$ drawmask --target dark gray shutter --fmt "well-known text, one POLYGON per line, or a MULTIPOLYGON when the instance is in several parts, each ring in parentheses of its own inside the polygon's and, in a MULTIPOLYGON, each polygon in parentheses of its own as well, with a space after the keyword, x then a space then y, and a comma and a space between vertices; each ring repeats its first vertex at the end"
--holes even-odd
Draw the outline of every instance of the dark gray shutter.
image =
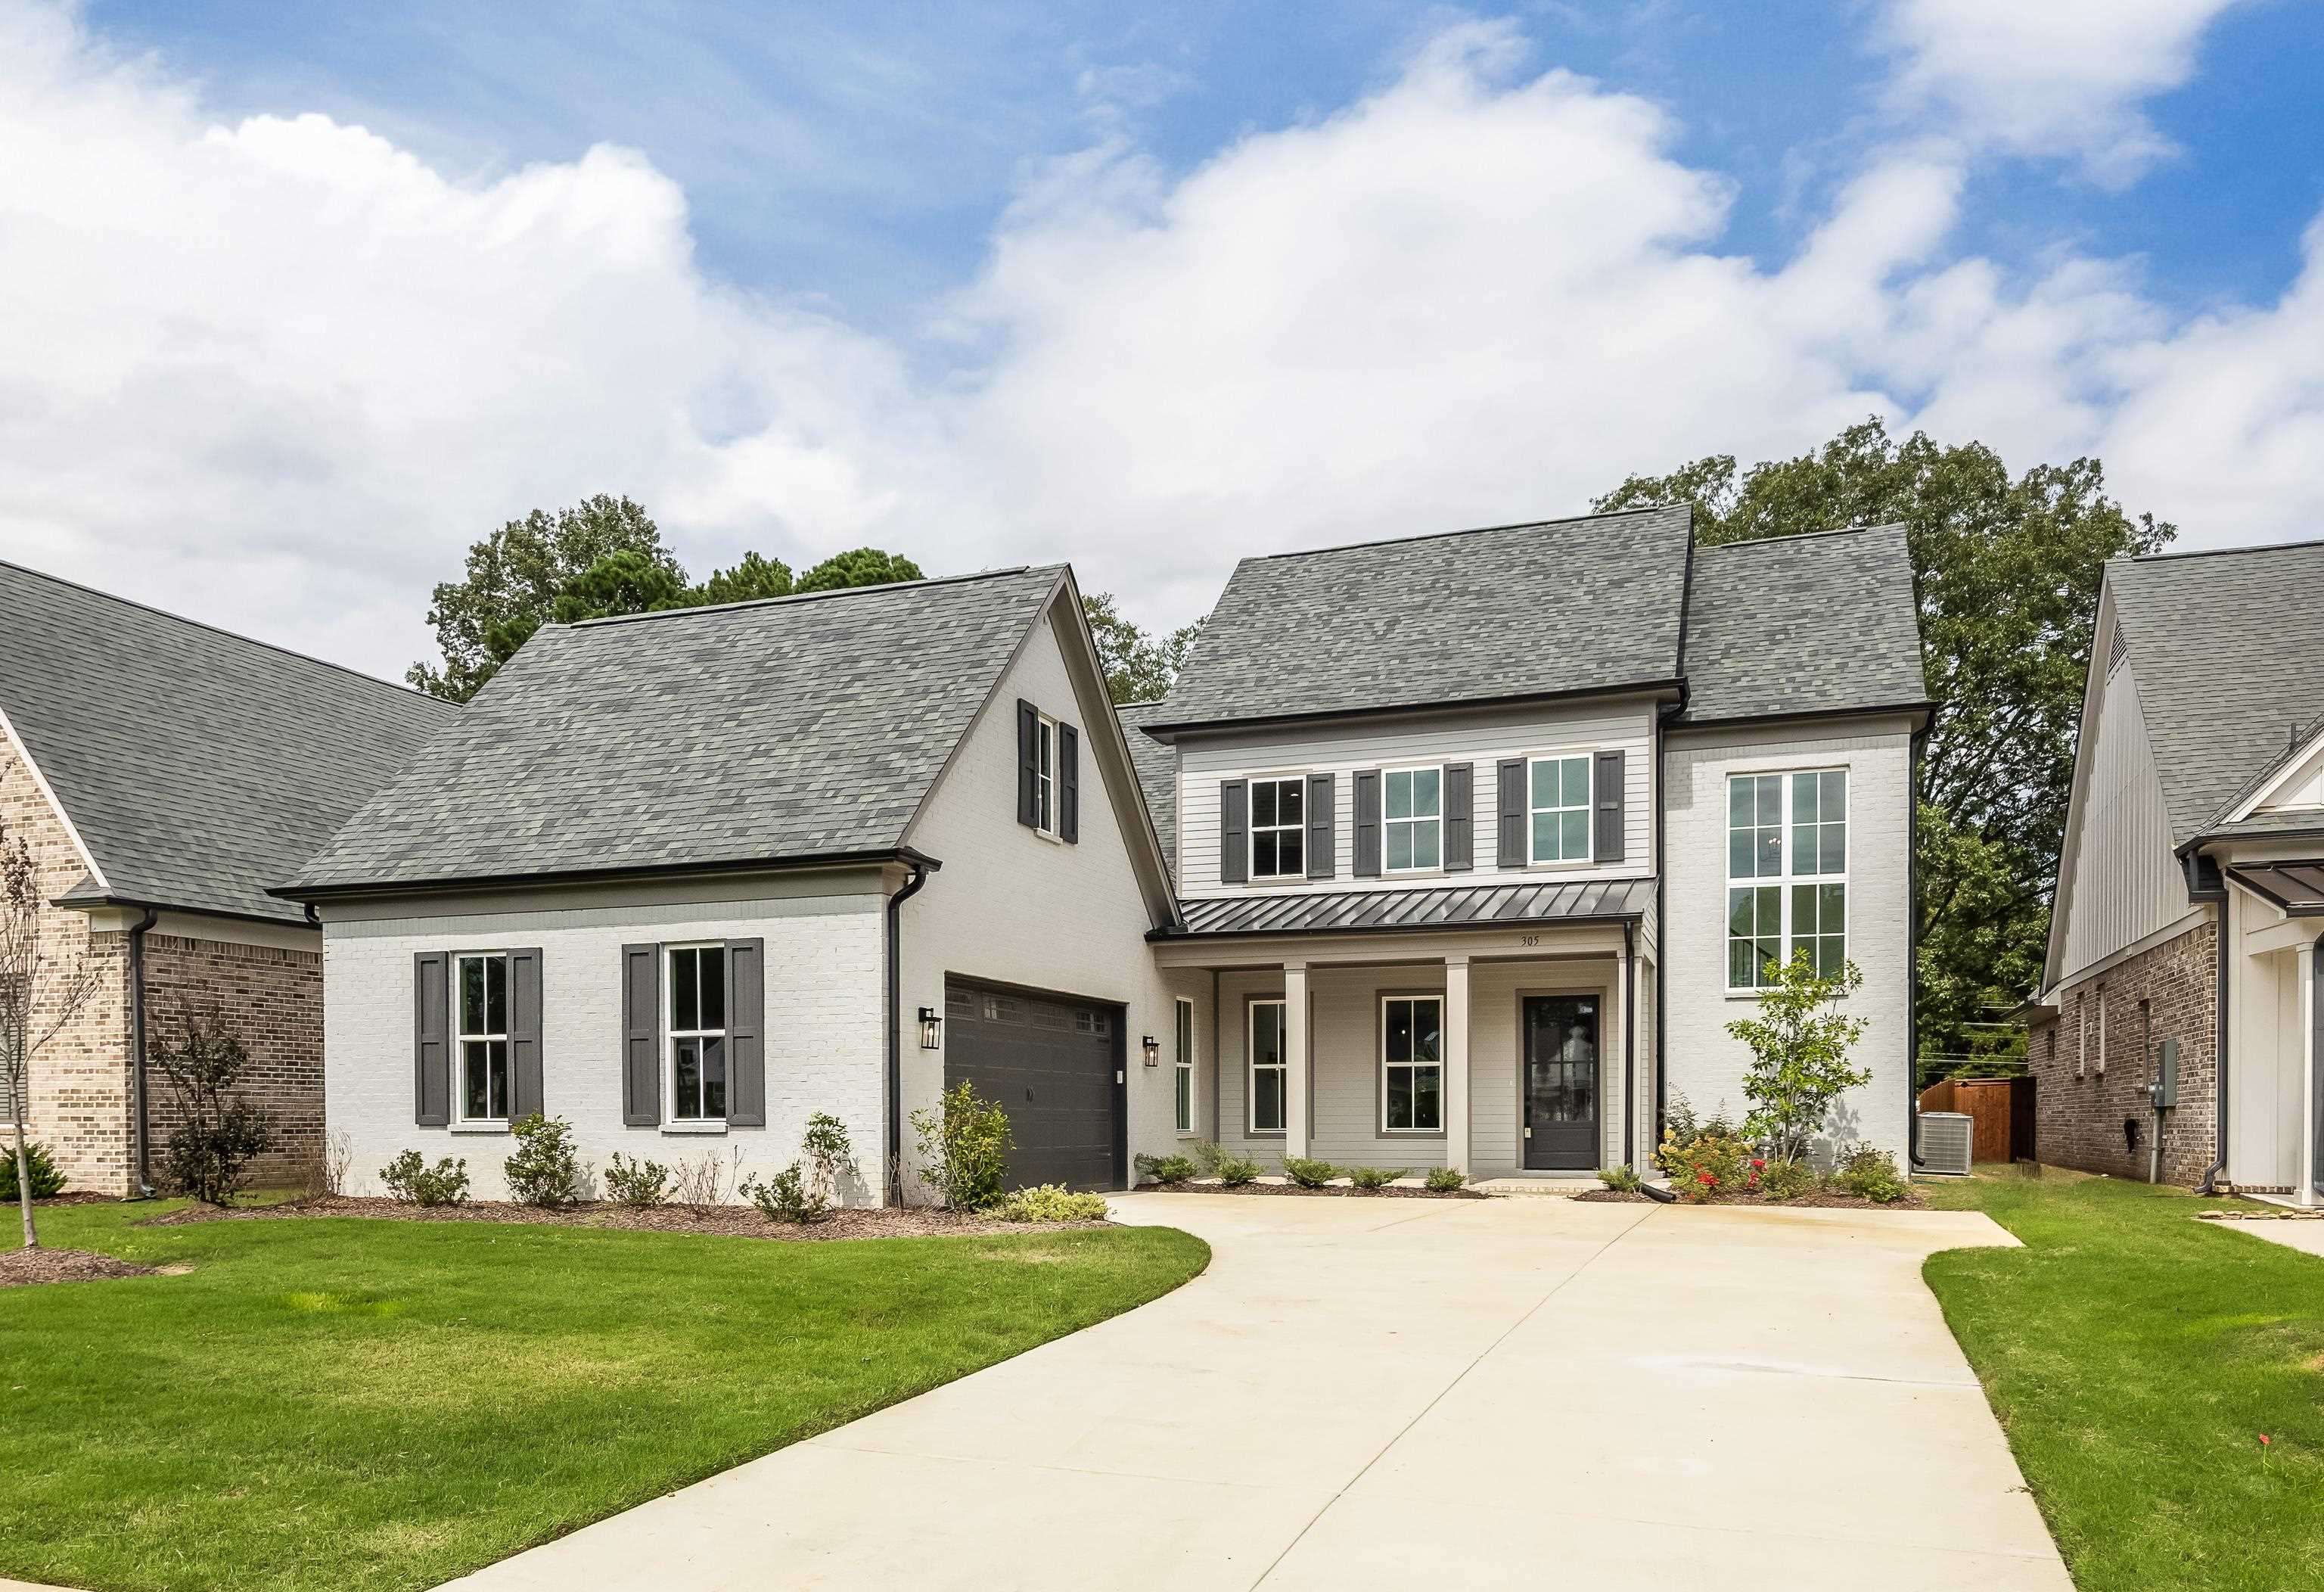
POLYGON ((1619 750, 1597 752, 1592 785, 1594 813, 1592 859, 1597 862, 1622 862, 1626 856, 1626 805, 1625 754, 1619 750))
POLYGON ((1220 876, 1222 883, 1245 883, 1248 878, 1249 841, 1248 782, 1239 780, 1224 782, 1221 784, 1220 859, 1220 876))
POLYGON ((1057 834, 1065 842, 1078 842, 1078 732, 1073 725, 1061 723, 1057 725, 1058 785, 1060 807, 1057 834))
POLYGON ((1448 872, 1474 869, 1473 824, 1474 804, 1472 764, 1452 763, 1445 765, 1443 790, 1443 866, 1448 872))
POLYGON ((726 941, 726 997, 729 1088, 726 1121, 736 1127, 765 1125, 763 939, 751 939, 726 941))
POLYGON ((449 958, 447 953, 420 953, 415 956, 415 1125, 444 1126, 448 1125, 450 1102, 449 958))
POLYGON ((1497 865, 1502 868, 1521 868, 1526 865, 1528 856, 1526 836, 1527 810, 1526 787, 1526 762, 1522 759, 1502 759, 1498 765, 1497 838, 1497 865))
POLYGON ((1029 702, 1019 699, 1017 704, 1019 762, 1017 822, 1038 829, 1039 819, 1038 801, 1038 741, 1039 727, 1038 711, 1029 702))
POLYGON ((1310 879, 1329 879, 1335 873, 1334 824, 1335 820, 1334 779, 1331 774, 1309 775, 1306 786, 1307 816, 1306 875, 1310 879))
POLYGON ((660 948, 655 944, 632 944, 622 949, 622 1108, 625 1125, 654 1125, 659 1124, 660 1032, 660 948))
POLYGON ((1381 802, 1379 770, 1366 770, 1353 773, 1354 824, 1353 877, 1379 878, 1381 872, 1381 802))
POLYGON ((538 948, 510 950, 508 957, 510 1014, 509 1032, 512 1099, 509 1109, 512 1121, 545 1113, 542 1056, 542 951, 538 948))

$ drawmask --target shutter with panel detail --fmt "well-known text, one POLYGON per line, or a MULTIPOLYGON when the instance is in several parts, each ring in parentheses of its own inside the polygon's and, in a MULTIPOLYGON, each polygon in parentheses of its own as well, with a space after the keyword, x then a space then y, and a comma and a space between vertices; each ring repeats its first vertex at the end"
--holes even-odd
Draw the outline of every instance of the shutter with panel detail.
POLYGON ((763 1126, 765 1123, 763 942, 761 939, 727 940, 725 962, 729 1095, 726 1119, 730 1126, 763 1126))
POLYGON ((510 950, 508 954, 511 1103, 509 1108, 512 1120, 545 1114, 542 1045, 542 951, 538 948, 510 950))
POLYGON ((1474 868, 1473 823, 1474 807, 1472 764, 1456 762, 1445 765, 1443 788, 1443 866, 1446 871, 1467 871, 1474 868))
POLYGON ((1058 837, 1066 842, 1076 843, 1078 838, 1078 732, 1073 725, 1059 723, 1056 729, 1057 737, 1059 810, 1058 837))
POLYGON ((1039 727, 1038 710, 1028 701, 1019 699, 1017 705, 1019 758, 1017 821, 1028 827, 1038 828, 1038 782, 1039 727))
POLYGON ((1528 855, 1526 836, 1526 762, 1521 759, 1504 759, 1498 764, 1497 817, 1497 865, 1502 868, 1521 868, 1526 865, 1528 855))
POLYGON ((1334 780, 1331 774, 1309 775, 1306 782, 1307 831, 1306 875, 1312 879, 1329 879, 1334 875, 1336 866, 1334 838, 1335 808, 1334 780))
POLYGON ((1626 854, 1626 801, 1625 753, 1618 750, 1596 753, 1592 785, 1593 814, 1592 860, 1596 862, 1622 862, 1626 854))
POLYGON ((1222 883, 1233 884, 1248 882, 1249 836, 1248 781, 1227 781, 1221 783, 1220 875, 1222 883))
POLYGON ((1353 773, 1354 826, 1352 875, 1357 877, 1376 878, 1381 875, 1381 806, 1379 770, 1366 770, 1353 773))
POLYGON ((445 952, 415 955, 415 1125, 441 1127, 448 1125, 450 1106, 449 957, 445 952))
POLYGON ((622 1120, 626 1125, 655 1125, 659 1123, 660 976, 660 948, 658 944, 624 945, 622 955, 622 1120))

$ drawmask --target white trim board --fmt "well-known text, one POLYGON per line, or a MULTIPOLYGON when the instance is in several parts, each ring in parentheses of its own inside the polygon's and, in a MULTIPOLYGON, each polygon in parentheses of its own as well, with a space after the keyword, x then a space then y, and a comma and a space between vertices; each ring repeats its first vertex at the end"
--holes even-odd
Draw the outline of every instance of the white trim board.
POLYGON ((79 859, 101 889, 110 892, 111 887, 103 870, 79 832, 69 813, 41 770, 25 742, 15 730, 5 708, 0 708, 0 735, 22 762, 34 785, 65 830, 79 859))

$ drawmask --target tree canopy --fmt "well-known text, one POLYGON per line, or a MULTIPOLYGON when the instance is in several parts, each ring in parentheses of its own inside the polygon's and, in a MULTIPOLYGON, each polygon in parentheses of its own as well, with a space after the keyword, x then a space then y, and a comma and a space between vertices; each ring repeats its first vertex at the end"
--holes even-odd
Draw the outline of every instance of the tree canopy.
POLYGON ((1872 524, 1903 523, 1914 563, 1927 680, 1938 707, 1925 751, 1918 856, 1922 896, 1918 1049, 1923 1056, 1965 1055, 1991 1048, 1989 1022, 2034 987, 2040 973, 2101 575, 2107 559, 2158 550, 2176 531, 2149 514, 2131 515, 2105 494, 2104 469, 2096 458, 2034 467, 2014 479, 1996 451, 1978 442, 1942 446, 1919 431, 1898 442, 1877 417, 1849 428, 1816 451, 1739 470, 1732 455, 1700 458, 1662 477, 1633 477, 1592 505, 1606 510, 1667 501, 1692 504, 1702 540, 1715 543, 1872 524))
POLYGON ((1151 636, 1119 612, 1111 593, 1085 595, 1082 602, 1104 671, 1111 699, 1116 706, 1157 699, 1168 691, 1206 623, 1201 617, 1163 637, 1151 636))
POLYGON ((465 580, 438 585, 429 616, 442 655, 441 664, 414 663, 405 677, 414 688, 451 701, 467 701, 544 625, 923 578, 912 560, 870 547, 851 550, 825 560, 797 578, 785 562, 747 551, 732 569, 715 569, 701 585, 693 584, 645 510, 627 498, 600 495, 552 513, 538 509, 470 546, 465 580))

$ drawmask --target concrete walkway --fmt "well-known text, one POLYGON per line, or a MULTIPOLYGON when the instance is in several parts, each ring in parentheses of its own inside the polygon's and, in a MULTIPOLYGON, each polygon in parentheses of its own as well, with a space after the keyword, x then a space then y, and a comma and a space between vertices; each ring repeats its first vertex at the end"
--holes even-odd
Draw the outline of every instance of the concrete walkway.
POLYGON ((1026 1589, 1585 1587, 1609 1592, 1750 1581, 1795 1591, 2070 1592, 2070 1584, 1976 1383, 1917 1273, 1925 1254, 1945 1247, 2015 1242, 1977 1214, 1706 1209, 1546 1199, 1441 1202, 1146 1194, 1117 1201, 1120 1220, 1185 1227, 1214 1245, 1207 1273, 1157 1302, 528 1552, 456 1584, 483 1592, 571 1592, 575 1587, 1026 1589))

